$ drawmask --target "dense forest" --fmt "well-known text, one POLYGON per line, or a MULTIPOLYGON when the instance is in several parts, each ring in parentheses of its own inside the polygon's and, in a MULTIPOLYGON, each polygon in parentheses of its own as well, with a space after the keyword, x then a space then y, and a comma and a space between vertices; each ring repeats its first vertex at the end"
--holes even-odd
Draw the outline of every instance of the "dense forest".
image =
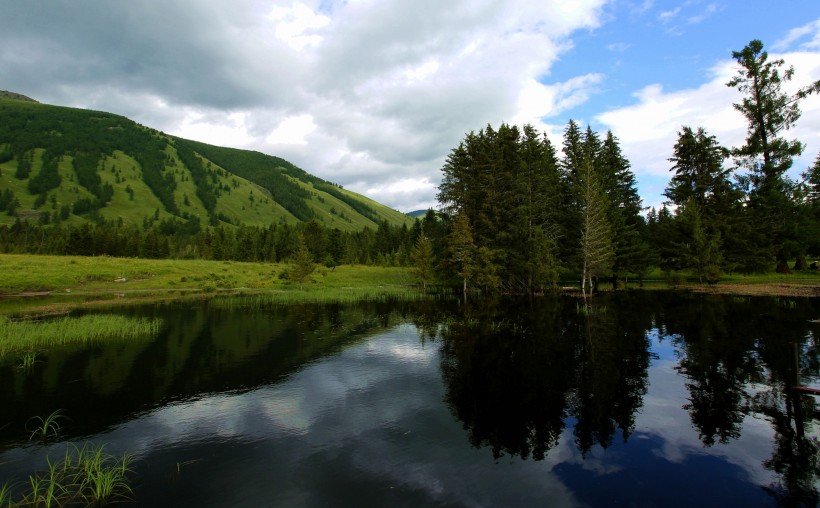
POLYGON ((789 96, 780 89, 795 72, 781 60, 770 60, 757 39, 733 55, 738 65, 737 73, 727 85, 738 90, 743 100, 733 105, 748 120, 748 136, 743 147, 725 148, 702 127, 681 126, 670 162, 672 176, 664 195, 669 199, 660 210, 643 210, 629 162, 622 154, 617 138, 609 131, 603 136, 570 120, 564 132, 561 156, 548 138, 527 124, 522 129, 504 124, 470 133, 448 156, 439 195, 444 221, 443 231, 427 232, 435 257, 462 278, 465 291, 468 285, 506 290, 533 290, 555 285, 557 273, 564 271, 580 274, 582 289, 604 278, 616 285, 628 277, 640 278, 656 265, 669 274, 686 269, 703 282, 716 282, 721 272, 759 272, 776 268, 778 272, 807 269, 806 255, 820 255, 820 158, 795 181, 785 174, 805 148, 800 141, 786 139, 785 132, 800 118, 799 101, 820 89, 820 81, 789 96))
MULTIPOLYGON (((664 193, 668 200, 660 209, 643 208, 632 169, 612 131, 602 135, 570 119, 559 148, 531 126, 490 125, 469 134, 447 156, 438 195, 440 211, 431 210, 413 225, 388 221, 371 205, 275 157, 175 139, 174 156, 197 183, 196 197, 208 213, 206 222, 198 216, 161 213, 159 207, 138 225, 92 213, 113 197, 112 185, 98 178, 99 157, 122 146, 118 137, 71 140, 76 180, 93 195, 80 211, 89 220, 70 222, 77 209, 60 208, 48 191, 61 185, 57 159, 69 149, 66 136, 54 136, 46 146, 42 141, 10 137, 0 155, 0 162, 18 161, 16 178, 26 178, 29 191, 42 196, 37 205, 52 211, 0 227, 0 252, 217 259, 278 262, 291 260, 304 245, 315 262, 331 265, 353 263, 411 266, 420 282, 458 283, 466 292, 469 288, 514 293, 542 291, 557 287, 559 279, 581 280, 582 290, 608 280, 615 287, 631 279, 642 279, 657 266, 670 276, 684 270, 703 282, 718 282, 721 273, 808 270, 807 255, 820 256, 820 158, 795 181, 786 174, 805 145, 784 135, 800 117, 799 102, 820 89, 820 81, 789 96, 780 89, 794 74, 782 60, 769 60, 761 41, 753 41, 734 56, 739 69, 727 86, 737 89, 742 99, 733 106, 749 121, 745 145, 728 149, 702 127, 681 126, 670 160, 671 178, 664 193), (223 167, 237 168, 230 174, 256 182, 301 221, 276 221, 263 226, 221 220, 215 205, 224 191, 216 177, 223 167), (316 219, 313 210, 304 205, 314 192, 321 192, 371 221, 373 226, 347 231, 316 219), (44 148, 37 177, 29 177, 33 147, 44 148), (276 166, 276 173, 260 169, 276 166)), ((131 143, 148 185, 169 210, 178 205, 171 190, 178 180, 158 155, 158 136, 135 129, 131 143)), ((0 208, 13 215, 19 204, 11 191, 0 192, 0 208)))

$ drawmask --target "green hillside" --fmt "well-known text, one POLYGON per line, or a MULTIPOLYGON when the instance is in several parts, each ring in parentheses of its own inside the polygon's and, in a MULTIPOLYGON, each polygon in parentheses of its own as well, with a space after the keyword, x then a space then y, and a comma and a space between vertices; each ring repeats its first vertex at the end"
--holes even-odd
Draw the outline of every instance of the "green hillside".
POLYGON ((312 175, 283 159, 257 152, 215 146, 171 136, 110 113, 40 104, 18 94, 3 91, 0 95, 0 224, 8 224, 22 218, 48 223, 80 223, 101 218, 129 224, 145 224, 170 218, 181 222, 198 220, 200 224, 264 226, 274 223, 295 223, 313 220, 326 227, 355 232, 366 227, 374 229, 384 220, 392 225, 411 224, 413 218, 312 175))

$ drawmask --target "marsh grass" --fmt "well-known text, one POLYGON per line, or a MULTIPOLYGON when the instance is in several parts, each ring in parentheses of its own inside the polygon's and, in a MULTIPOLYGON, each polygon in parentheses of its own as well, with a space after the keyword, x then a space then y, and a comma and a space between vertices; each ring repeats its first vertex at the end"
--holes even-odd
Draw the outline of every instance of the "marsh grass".
POLYGON ((4 316, 0 316, 0 359, 9 354, 25 351, 24 360, 32 367, 37 357, 34 350, 68 344, 87 344, 107 341, 148 339, 156 336, 162 323, 156 319, 136 318, 114 315, 104 315, 100 314, 39 320, 12 320, 4 316), (27 361, 25 355, 29 355, 27 361))
POLYGON ((17 494, 19 500, 15 501, 15 486, 7 482, 0 487, 0 508, 74 506, 107 506, 111 504, 132 500, 133 491, 130 485, 132 455, 126 454, 119 457, 106 453, 103 445, 96 446, 85 443, 82 448, 70 443, 62 459, 53 462, 47 455, 45 469, 30 475, 17 494))
POLYGON ((31 371, 36 363, 38 363, 38 353, 32 350, 24 352, 21 358, 21 362, 19 366, 22 369, 27 373, 31 371))
POLYGON ((12 496, 11 492, 12 488, 11 484, 7 481, 0 486, 0 508, 12 508, 12 496))
MULTIPOLYGON (((128 482, 128 475, 132 472, 130 465, 133 460, 133 455, 125 454, 118 458, 104 452, 104 445, 89 448, 87 444, 80 448, 75 448, 75 475, 73 479, 79 495, 90 505, 101 506, 117 501, 124 501, 133 496, 133 492, 128 482)), ((67 451, 64 463, 70 465, 72 458, 67 451)), ((69 466, 68 470, 73 470, 69 466)))
POLYGON ((30 440, 36 438, 45 444, 50 436, 57 438, 61 427, 57 421, 67 419, 59 409, 53 412, 44 418, 39 416, 32 417, 27 425, 27 429, 30 433, 30 440), (29 431, 30 423, 34 422, 33 428, 29 431))

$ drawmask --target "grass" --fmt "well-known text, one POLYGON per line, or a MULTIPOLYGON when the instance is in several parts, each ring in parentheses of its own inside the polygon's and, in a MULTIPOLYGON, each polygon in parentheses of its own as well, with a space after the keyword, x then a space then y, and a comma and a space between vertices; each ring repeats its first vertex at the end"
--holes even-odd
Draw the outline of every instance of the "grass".
MULTIPOLYGON (((409 268, 353 265, 342 265, 333 270, 321 267, 316 270, 302 289, 279 276, 289 269, 289 264, 194 260, 156 260, 103 257, 47 256, 0 254, 0 295, 15 295, 21 297, 0 299, 0 315, 18 313, 64 313, 71 309, 90 305, 142 303, 146 302, 231 295, 253 296, 283 303, 325 301, 346 301, 416 293, 416 283, 409 268)), ((787 275, 772 273, 747 275, 733 274, 723 275, 717 287, 700 284, 686 272, 676 273, 680 287, 700 291, 719 291, 732 293, 816 296, 820 285, 820 273, 805 271, 787 275)), ((664 289, 670 287, 666 276, 658 269, 646 275, 644 289, 664 289)), ((564 286, 573 287, 572 278, 565 278, 564 286)), ((602 281, 600 289, 609 290, 608 281, 602 281)), ((637 280, 631 279, 628 287, 637 288, 637 280)))
POLYGON ((290 267, 286 264, 193 260, 153 260, 104 257, 46 256, 0 254, 0 294, 21 296, 0 300, 0 314, 39 312, 65 312, 69 309, 97 303, 111 303, 116 304, 230 294, 257 295, 262 294, 281 301, 330 301, 336 298, 348 300, 363 296, 415 292, 413 277, 406 268, 345 265, 330 269, 319 266, 302 288, 278 277, 290 267))
MULTIPOLYGON (((66 317, 38 320, 12 320, 5 316, 0 316, 0 359, 13 353, 24 351, 24 367, 27 361, 25 357, 38 348, 42 348, 68 344, 85 344, 115 340, 136 340, 153 337, 158 333, 161 322, 155 319, 136 318, 114 315, 87 315, 78 317, 66 317)), ((36 360, 36 352, 29 362, 31 367, 36 360)))
POLYGON ((38 353, 32 350, 24 352, 21 361, 20 368, 27 372, 31 371, 31 370, 38 361, 38 353))
POLYGON ((80 448, 71 443, 62 459, 53 462, 47 455, 45 469, 30 475, 25 487, 18 493, 20 501, 14 502, 14 486, 6 482, 0 489, 0 508, 24 507, 89 506, 104 506, 133 499, 133 491, 130 486, 131 464, 134 456, 127 454, 117 457, 105 452, 104 445, 94 446, 87 443, 80 448))
POLYGON ((45 418, 38 416, 32 417, 28 422, 34 422, 35 426, 31 431, 30 440, 36 438, 45 444, 50 436, 57 438, 59 435, 60 426, 58 420, 64 419, 66 418, 59 409, 53 412, 45 418))

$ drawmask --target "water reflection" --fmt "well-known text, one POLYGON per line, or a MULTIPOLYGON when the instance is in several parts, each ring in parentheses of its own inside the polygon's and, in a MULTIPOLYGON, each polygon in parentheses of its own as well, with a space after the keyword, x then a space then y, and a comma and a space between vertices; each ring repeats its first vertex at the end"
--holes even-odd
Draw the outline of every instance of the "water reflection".
POLYGON ((117 311, 160 317, 166 325, 156 341, 43 351, 42 361, 26 372, 9 363, 0 367, 0 485, 4 474, 21 479, 40 463, 47 448, 25 444, 24 421, 60 408, 71 418, 63 430, 64 439, 101 439, 113 454, 128 451, 140 456, 137 496, 142 505, 511 505, 610 506, 616 501, 624 505, 703 506, 745 505, 816 506, 818 502, 818 410, 815 399, 791 390, 796 383, 819 387, 817 338, 820 301, 721 297, 676 293, 621 292, 591 299, 551 298, 275 306, 235 300, 117 311))
POLYGON ((305 363, 339 350, 347 344, 363 340, 403 321, 401 304, 382 303, 270 306, 250 309, 240 299, 169 306, 155 306, 114 311, 160 318, 165 325, 157 340, 109 345, 55 347, 39 353, 40 361, 26 372, 10 361, 0 365, 0 405, 3 409, 0 424, 0 447, 4 440, 18 441, 27 420, 34 415, 46 415, 59 408, 73 420, 64 430, 71 436, 92 434, 118 422, 162 405, 211 393, 247 390, 279 380, 305 363))
POLYGON ((462 306, 442 333, 442 374, 447 386, 446 400, 464 427, 472 446, 489 448, 496 460, 505 454, 542 461, 561 440, 566 426, 570 426, 576 447, 584 457, 595 448, 606 451, 616 436, 625 444, 632 434, 648 388, 648 371, 651 361, 660 357, 654 352, 649 337, 672 342, 676 362, 674 368, 683 378, 688 397, 682 403, 703 446, 728 445, 740 437, 747 418, 769 422, 776 435, 773 456, 762 464, 779 478, 764 488, 783 506, 816 506, 818 499, 818 439, 814 427, 818 414, 814 398, 792 391, 797 379, 802 383, 818 383, 818 352, 816 338, 817 301, 767 298, 732 298, 685 294, 631 293, 598 297, 590 301, 565 299, 524 301, 480 301, 462 306), (798 344, 800 361, 796 368, 791 343, 798 344))

